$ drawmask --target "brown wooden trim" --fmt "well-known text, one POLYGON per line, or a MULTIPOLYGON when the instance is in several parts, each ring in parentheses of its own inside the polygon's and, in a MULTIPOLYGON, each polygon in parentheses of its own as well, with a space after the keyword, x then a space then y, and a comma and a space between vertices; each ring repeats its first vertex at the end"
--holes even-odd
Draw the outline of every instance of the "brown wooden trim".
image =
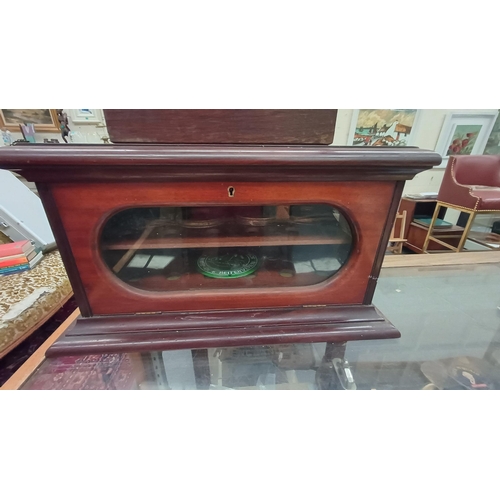
POLYGON ((72 250, 62 223, 61 218, 50 188, 44 184, 37 184, 37 189, 48 217, 50 225, 57 243, 58 249, 60 253, 77 302, 81 311, 83 316, 91 316, 92 312, 81 279, 72 250))
POLYGON ((400 180, 411 179, 418 173, 440 163, 441 157, 436 152, 414 148, 379 148, 312 146, 244 146, 161 146, 139 145, 122 146, 112 145, 46 145, 18 146, 0 149, 0 167, 14 170, 30 181, 45 182, 63 182, 122 181, 135 182, 139 179, 200 182, 209 181, 282 181, 284 177, 290 182, 315 180, 319 181, 358 180, 400 180))
POLYGON ((437 266, 445 266, 449 265, 453 266, 462 265, 489 264, 495 264, 500 263, 500 252, 491 250, 493 251, 463 252, 459 253, 453 252, 411 255, 386 255, 383 264, 382 268, 418 267, 437 266))
POLYGON ((56 330, 30 357, 12 376, 0 389, 1 390, 18 390, 28 379, 41 364, 45 359, 45 354, 49 348, 59 337, 63 335, 68 328, 75 322, 80 313, 78 307, 56 330))
POLYGON ((259 235, 233 235, 221 236, 216 239, 212 239, 208 237, 188 237, 178 238, 170 237, 145 240, 149 233, 155 227, 149 227, 145 237, 143 239, 144 233, 138 240, 122 240, 114 243, 104 244, 103 248, 109 250, 123 250, 152 249, 199 248, 203 245, 203 248, 240 247, 257 246, 286 246, 303 245, 307 246, 312 245, 331 245, 350 244, 350 240, 347 235, 324 236, 278 235, 263 236, 259 235))
POLYGON ((363 303, 366 304, 371 304, 382 265, 387 247, 390 235, 397 212, 401 199, 404 186, 404 182, 397 182, 394 188, 394 192, 385 223, 384 230, 381 236, 372 270, 369 278, 363 303))
POLYGON ((141 179, 147 178, 150 182, 166 182, 170 183, 183 182, 227 182, 231 183, 240 182, 279 182, 286 178, 287 182, 308 182, 312 179, 319 182, 346 182, 357 181, 361 178, 371 181, 396 181, 412 179, 416 174, 428 168, 424 167, 415 168, 407 167, 396 168, 383 166, 375 167, 364 165, 357 166, 346 165, 336 169, 331 169, 327 167, 290 166, 285 169, 277 169, 262 165, 251 165, 246 169, 239 169, 232 166, 195 166, 158 168, 154 167, 140 167, 141 177, 138 176, 138 169, 124 168, 114 168, 106 169, 89 167, 81 169, 63 171, 46 166, 43 170, 11 169, 31 182, 58 183, 90 183, 99 182, 106 183, 113 182, 134 183, 141 179))
POLYGON ((150 314, 110 315, 79 319, 75 328, 68 332, 68 336, 91 335, 98 335, 103 331, 112 334, 149 332, 160 328, 164 331, 177 331, 184 328, 196 330, 242 328, 248 326, 252 326, 256 328, 287 325, 291 323, 303 324, 340 322, 344 323, 364 321, 383 321, 380 314, 372 305, 349 305, 347 306, 318 306, 237 310, 224 310, 200 312, 170 312, 150 314))
POLYGON ((366 306, 343 306, 310 308, 274 309, 263 311, 219 311, 196 314, 191 313, 177 314, 130 315, 87 318, 80 318, 74 326, 47 351, 47 357, 92 354, 111 352, 140 352, 157 350, 193 349, 221 347, 307 342, 342 342, 356 340, 399 338, 401 333, 372 305, 366 306))

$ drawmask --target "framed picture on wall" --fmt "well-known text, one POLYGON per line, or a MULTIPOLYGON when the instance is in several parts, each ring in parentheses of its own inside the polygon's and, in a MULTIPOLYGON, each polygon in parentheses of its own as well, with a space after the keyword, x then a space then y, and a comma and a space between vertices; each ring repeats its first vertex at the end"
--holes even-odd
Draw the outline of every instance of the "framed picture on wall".
POLYGON ((419 118, 419 111, 415 109, 363 109, 354 111, 351 123, 351 128, 348 140, 348 145, 361 146, 406 146, 413 145, 418 124, 419 118))
POLYGON ((12 132, 21 132, 20 125, 23 124, 34 124, 36 132, 59 132, 60 128, 56 110, 50 109, 0 109, 0 128, 8 130, 12 132))
POLYGON ((103 122, 102 112, 98 109, 71 109, 66 111, 68 111, 73 123, 78 124, 92 123, 93 124, 103 122))
POLYGON ((443 161, 439 168, 445 168, 450 156, 455 155, 482 155, 498 115, 498 111, 490 111, 492 112, 472 113, 451 113, 446 116, 435 150, 443 157, 443 161))
POLYGON ((500 113, 496 120, 489 137, 484 151, 483 153, 486 154, 496 155, 500 155, 500 113))

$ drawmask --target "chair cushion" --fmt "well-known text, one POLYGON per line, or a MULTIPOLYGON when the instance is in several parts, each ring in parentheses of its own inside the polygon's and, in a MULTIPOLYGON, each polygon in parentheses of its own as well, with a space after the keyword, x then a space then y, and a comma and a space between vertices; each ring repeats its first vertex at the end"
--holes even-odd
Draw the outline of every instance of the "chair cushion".
POLYGON ((500 188, 496 187, 482 186, 471 186, 471 195, 480 199, 479 203, 477 207, 478 210, 496 210, 500 211, 500 188))

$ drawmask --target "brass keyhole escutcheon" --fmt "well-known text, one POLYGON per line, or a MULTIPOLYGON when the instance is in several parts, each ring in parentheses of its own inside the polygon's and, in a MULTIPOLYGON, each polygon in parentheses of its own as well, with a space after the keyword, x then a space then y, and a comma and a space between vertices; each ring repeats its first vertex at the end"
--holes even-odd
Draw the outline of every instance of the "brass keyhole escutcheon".
POLYGON ((235 188, 233 186, 229 186, 231 187, 228 187, 228 193, 229 197, 234 197, 235 193, 235 188))

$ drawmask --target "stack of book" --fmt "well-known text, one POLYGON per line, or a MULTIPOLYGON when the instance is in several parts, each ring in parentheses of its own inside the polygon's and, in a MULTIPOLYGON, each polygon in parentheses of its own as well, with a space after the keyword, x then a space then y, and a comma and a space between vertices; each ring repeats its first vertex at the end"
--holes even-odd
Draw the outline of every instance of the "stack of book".
POLYGON ((16 242, 0 245, 0 276, 2 276, 16 273, 31 269, 42 259, 42 252, 37 250, 30 240, 25 240, 16 242))

